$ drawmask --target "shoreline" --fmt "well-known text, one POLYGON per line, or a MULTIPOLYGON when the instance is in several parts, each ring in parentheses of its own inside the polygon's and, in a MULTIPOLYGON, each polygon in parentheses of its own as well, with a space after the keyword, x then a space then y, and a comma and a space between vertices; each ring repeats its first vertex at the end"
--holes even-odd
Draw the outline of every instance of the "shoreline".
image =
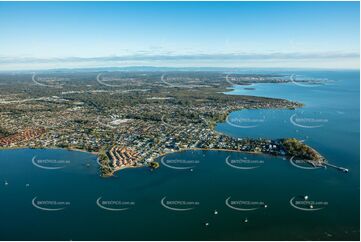
POLYGON ((72 151, 76 151, 85 153, 89 153, 94 155, 98 155, 99 153, 100 152, 89 151, 84 149, 72 148, 53 147, 31 147, 23 146, 19 146, 17 147, 0 147, 0 151, 3 150, 8 150, 25 149, 40 149, 45 150, 43 149, 53 150, 57 150, 72 151))
MULTIPOLYGON (((189 151, 210 151, 233 152, 242 153, 254 155, 261 155, 270 156, 289 159, 292 156, 288 155, 281 155, 266 153, 259 151, 246 151, 229 149, 221 148, 188 148, 184 149, 180 148, 181 149, 169 152, 160 153, 160 155, 141 165, 133 166, 124 166, 115 168, 110 166, 111 170, 110 173, 102 177, 110 177, 114 175, 118 171, 123 170, 129 168, 136 168, 147 167, 150 162, 154 162, 161 157, 165 156, 169 154, 184 152, 189 151)), ((285 103, 271 107, 255 108, 251 108, 231 109, 226 111, 222 117, 213 120, 214 124, 224 123, 228 116, 233 112, 245 110, 261 109, 270 110, 276 110, 297 109, 305 107, 303 103, 291 101, 286 99, 274 98, 270 98, 266 97, 266 99, 271 99, 280 100, 285 103)), ((96 156, 99 161, 100 155, 100 151, 97 152, 93 151, 89 151, 85 149, 74 148, 68 147, 70 148, 54 147, 55 146, 47 147, 32 147, 21 146, 17 147, 0 147, 0 150, 13 149, 47 149, 73 151, 84 152, 89 153, 96 156)), ((220 132, 215 129, 216 125, 212 125, 212 122, 209 128, 214 132, 226 136, 233 137, 232 135, 228 135, 224 133, 220 132)), ((227 95, 227 92, 222 94, 227 95)))
MULTIPOLYGON (((161 153, 158 157, 154 158, 151 162, 155 162, 154 160, 158 159, 158 158, 166 156, 170 154, 179 153, 190 151, 217 151, 224 152, 243 153, 253 155, 261 155, 274 157, 290 159, 293 156, 287 155, 275 155, 262 152, 235 150, 220 148, 221 149, 213 148, 188 148, 184 149, 181 149, 170 152, 161 153)), ((82 149, 76 148, 72 148, 50 147, 29 147, 21 146, 19 147, 0 147, 0 151, 3 150, 29 149, 52 150, 58 150, 71 151, 87 153, 94 155, 98 158, 99 158, 99 152, 93 152, 82 149)), ((112 176, 118 171, 130 168, 137 168, 146 167, 147 165, 138 166, 140 165, 136 166, 124 166, 116 168, 112 168, 112 171, 110 175, 104 176, 106 177, 110 177, 112 176)), ((316 150, 311 147, 309 147, 313 150, 318 153, 316 150)), ((324 163, 327 164, 327 162, 324 163)), ((309 163, 312 164, 314 163, 309 163)))

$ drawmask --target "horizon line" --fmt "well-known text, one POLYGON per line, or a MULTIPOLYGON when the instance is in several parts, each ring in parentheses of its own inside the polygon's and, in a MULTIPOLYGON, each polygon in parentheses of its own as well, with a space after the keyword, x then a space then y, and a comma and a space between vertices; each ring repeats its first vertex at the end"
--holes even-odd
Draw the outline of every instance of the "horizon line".
POLYGON ((89 71, 101 71, 101 69, 105 69, 102 71, 129 71, 140 72, 144 71, 155 72, 165 72, 168 70, 160 70, 163 69, 173 69, 168 71, 216 71, 220 72, 225 71, 235 71, 240 70, 244 71, 248 69, 249 70, 258 70, 262 71, 273 70, 285 71, 292 70, 300 70, 339 71, 360 71, 360 68, 355 68, 351 67, 347 68, 343 67, 338 68, 332 67, 261 67, 263 66, 255 67, 240 67, 210 66, 183 66, 179 67, 175 66, 164 66, 142 65, 129 65, 127 66, 110 66, 88 67, 74 67, 44 68, 16 69, 0 70, 0 73, 13 72, 31 72, 62 71, 82 71, 80 70, 89 71), (142 68, 148 68, 154 70, 139 70, 142 68), (135 70, 121 70, 124 69, 134 69, 135 70), (105 70, 107 69, 115 69, 113 70, 105 70))
POLYGON ((280 68, 343 69, 358 69, 360 62, 360 51, 346 52, 334 51, 332 52, 273 52, 257 53, 245 52, 223 53, 161 53, 136 53, 124 55, 114 55, 87 57, 71 56, 73 57, 34 57, 24 56, 18 57, 0 56, 1 70, 7 71, 18 70, 34 70, 88 68, 124 67, 141 66, 149 66, 161 68, 258 68, 280 68))

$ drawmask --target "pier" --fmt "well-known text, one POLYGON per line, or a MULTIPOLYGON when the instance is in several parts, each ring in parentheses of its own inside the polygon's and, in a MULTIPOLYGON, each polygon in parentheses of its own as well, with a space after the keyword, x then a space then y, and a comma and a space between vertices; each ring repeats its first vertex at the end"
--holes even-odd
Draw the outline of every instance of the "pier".
POLYGON ((336 169, 346 173, 347 173, 350 171, 346 168, 342 167, 327 163, 325 163, 325 165, 336 169))

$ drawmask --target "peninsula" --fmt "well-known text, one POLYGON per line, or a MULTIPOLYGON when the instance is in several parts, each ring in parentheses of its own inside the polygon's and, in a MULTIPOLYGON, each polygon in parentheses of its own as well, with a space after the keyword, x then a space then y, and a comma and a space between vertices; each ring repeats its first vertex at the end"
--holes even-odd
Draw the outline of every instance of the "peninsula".
POLYGON ((155 168, 159 165, 154 160, 163 155, 184 150, 221 150, 258 153, 303 159, 315 166, 324 166, 327 160, 315 150, 296 139, 282 138, 274 140, 266 139, 235 138, 216 132, 214 128, 217 122, 225 122, 230 113, 237 110, 252 109, 298 109, 302 104, 286 100, 260 97, 231 95, 224 94, 233 84, 244 85, 260 82, 281 83, 290 81, 288 77, 271 75, 226 75, 220 72, 171 72, 166 74, 158 72, 108 72, 104 73, 84 72, 49 72, 40 74, 41 78, 31 74, 20 74, 16 76, 8 74, 0 74, 0 82, 2 86, 0 93, 0 147, 5 148, 27 147, 32 148, 49 148, 53 147, 83 150, 98 154, 101 176, 111 176, 117 171, 125 168, 150 166, 155 168))

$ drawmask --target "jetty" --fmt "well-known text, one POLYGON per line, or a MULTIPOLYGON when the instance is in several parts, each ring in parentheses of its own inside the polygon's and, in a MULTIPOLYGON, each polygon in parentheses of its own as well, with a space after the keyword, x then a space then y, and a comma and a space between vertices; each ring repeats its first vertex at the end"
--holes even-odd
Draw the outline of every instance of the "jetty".
POLYGON ((328 166, 334 168, 343 172, 348 173, 349 171, 349 169, 342 167, 327 163, 325 163, 325 166, 328 166))

